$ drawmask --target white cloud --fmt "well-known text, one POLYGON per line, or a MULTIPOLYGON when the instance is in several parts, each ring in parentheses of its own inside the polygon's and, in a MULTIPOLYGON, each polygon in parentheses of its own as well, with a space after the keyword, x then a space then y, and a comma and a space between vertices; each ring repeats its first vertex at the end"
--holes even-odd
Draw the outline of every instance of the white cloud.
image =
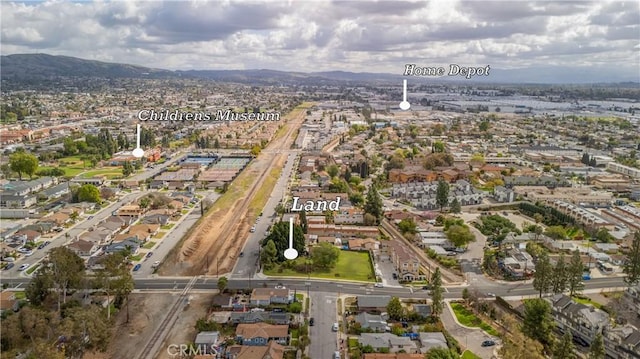
POLYGON ((267 68, 296 71, 344 70, 399 73, 407 61, 429 65, 456 63, 472 65, 490 65, 494 68, 543 67, 552 64, 564 66, 607 64, 611 67, 627 69, 631 80, 637 80, 640 56, 637 49, 640 13, 636 2, 620 2, 438 1, 315 1, 168 1, 63 2, 55 1, 16 3, 0 2, 2 54, 40 52, 171 69, 222 69, 267 68))

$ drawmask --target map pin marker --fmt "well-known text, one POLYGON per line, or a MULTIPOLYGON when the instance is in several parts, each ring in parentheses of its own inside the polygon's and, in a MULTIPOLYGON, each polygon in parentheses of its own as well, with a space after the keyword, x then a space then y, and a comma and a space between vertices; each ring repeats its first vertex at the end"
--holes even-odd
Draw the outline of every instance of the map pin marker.
POLYGON ((295 260, 298 256, 298 251, 294 248, 293 247, 293 218, 290 218, 289 239, 289 248, 284 251, 284 255, 286 259, 291 260, 295 260))
POLYGON ((410 104, 407 100, 407 80, 403 80, 403 100, 399 105, 400 109, 405 111, 409 109, 410 108, 410 104))
POLYGON ((137 147, 132 152, 133 156, 137 158, 142 158, 144 155, 144 150, 140 147, 141 129, 140 124, 137 124, 137 147))

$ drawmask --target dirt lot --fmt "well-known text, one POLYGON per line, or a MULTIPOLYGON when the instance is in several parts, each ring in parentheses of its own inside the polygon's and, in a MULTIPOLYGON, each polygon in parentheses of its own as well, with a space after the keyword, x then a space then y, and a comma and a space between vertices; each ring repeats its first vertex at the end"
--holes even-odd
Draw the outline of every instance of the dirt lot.
MULTIPOLYGON (((270 151, 260 155, 249 167, 234 180, 229 189, 214 205, 214 210, 206 215, 206 219, 201 222, 182 243, 178 245, 166 259, 160 271, 160 275, 195 275, 205 273, 213 275, 230 272, 244 243, 240 238, 245 238, 258 213, 250 213, 249 206, 254 195, 272 168, 283 166, 287 156, 270 151), (215 264, 216 258, 221 258, 221 263, 215 264)), ((302 123, 305 115, 304 109, 298 109, 291 113, 285 129, 286 133, 272 141, 266 150, 283 149, 289 149, 293 140, 293 135, 302 123)))
POLYGON ((213 298, 215 294, 192 294, 189 305, 184 312, 180 314, 170 333, 161 347, 162 348, 156 357, 156 359, 175 359, 175 357, 170 356, 166 349, 172 344, 178 345, 183 344, 188 344, 193 342, 197 333, 195 326, 197 320, 207 315, 213 298))
POLYGON ((110 344, 108 352, 104 353, 86 354, 83 359, 111 359, 134 358, 146 344, 148 340, 153 334, 154 330, 158 327, 164 318, 166 311, 174 302, 178 298, 179 294, 156 294, 143 294, 135 293, 130 295, 130 321, 126 324, 126 310, 123 310, 117 314, 115 332, 110 344))

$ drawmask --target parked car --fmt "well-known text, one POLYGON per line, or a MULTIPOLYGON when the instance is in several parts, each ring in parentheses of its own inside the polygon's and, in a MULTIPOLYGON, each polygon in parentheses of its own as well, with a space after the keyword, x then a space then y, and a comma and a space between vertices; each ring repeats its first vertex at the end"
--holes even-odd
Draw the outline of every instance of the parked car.
POLYGON ((337 332, 339 329, 339 323, 335 322, 336 323, 333 323, 332 327, 332 331, 337 332))
POLYGON ((5 266, 4 270, 8 270, 12 269, 15 265, 15 264, 11 262, 9 263, 5 266))
POLYGON ((384 287, 383 283, 378 282, 374 284, 374 287, 379 288, 384 288, 384 287))
POLYGON ((483 347, 485 347, 494 346, 496 343, 492 340, 486 340, 481 343, 482 348, 483 347))
POLYGON ((152 266, 152 268, 155 268, 159 266, 160 262, 161 261, 155 261, 152 266))
POLYGON ((153 254, 153 252, 149 252, 146 254, 146 258, 150 258, 153 254))
POLYGON ((254 225, 250 230, 251 233, 254 233, 256 231, 256 227, 254 225))
POLYGON ((315 321, 314 318, 310 318, 309 322, 309 326, 314 326, 315 321))
POLYGON ((239 256, 242 257, 244 256, 244 252, 240 252, 239 256))
POLYGON ((139 270, 141 268, 141 264, 136 264, 133 269, 134 272, 139 270))
POLYGON ((338 351, 334 352, 333 359, 341 359, 340 353, 341 352, 338 351))
POLYGON ((26 264, 22 264, 19 268, 19 271, 23 271, 27 269, 30 265, 31 264, 24 263, 26 264))

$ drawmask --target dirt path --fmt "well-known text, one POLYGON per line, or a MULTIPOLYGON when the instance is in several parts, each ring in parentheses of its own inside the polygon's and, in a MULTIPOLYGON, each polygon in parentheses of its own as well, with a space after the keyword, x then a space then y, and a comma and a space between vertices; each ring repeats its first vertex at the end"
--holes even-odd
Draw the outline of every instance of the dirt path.
POLYGON ((278 154, 276 150, 285 150, 289 149, 294 140, 293 136, 304 121, 305 109, 300 108, 295 110, 289 115, 284 128, 286 132, 283 136, 275 138, 267 147, 265 152, 258 156, 234 181, 229 187, 228 191, 214 204, 214 208, 219 207, 200 221, 198 227, 167 258, 160 271, 160 275, 196 275, 205 273, 213 275, 230 272, 245 241, 251 225, 255 220, 258 213, 251 213, 249 206, 255 194, 272 168, 283 167, 286 160, 286 154, 278 154))

